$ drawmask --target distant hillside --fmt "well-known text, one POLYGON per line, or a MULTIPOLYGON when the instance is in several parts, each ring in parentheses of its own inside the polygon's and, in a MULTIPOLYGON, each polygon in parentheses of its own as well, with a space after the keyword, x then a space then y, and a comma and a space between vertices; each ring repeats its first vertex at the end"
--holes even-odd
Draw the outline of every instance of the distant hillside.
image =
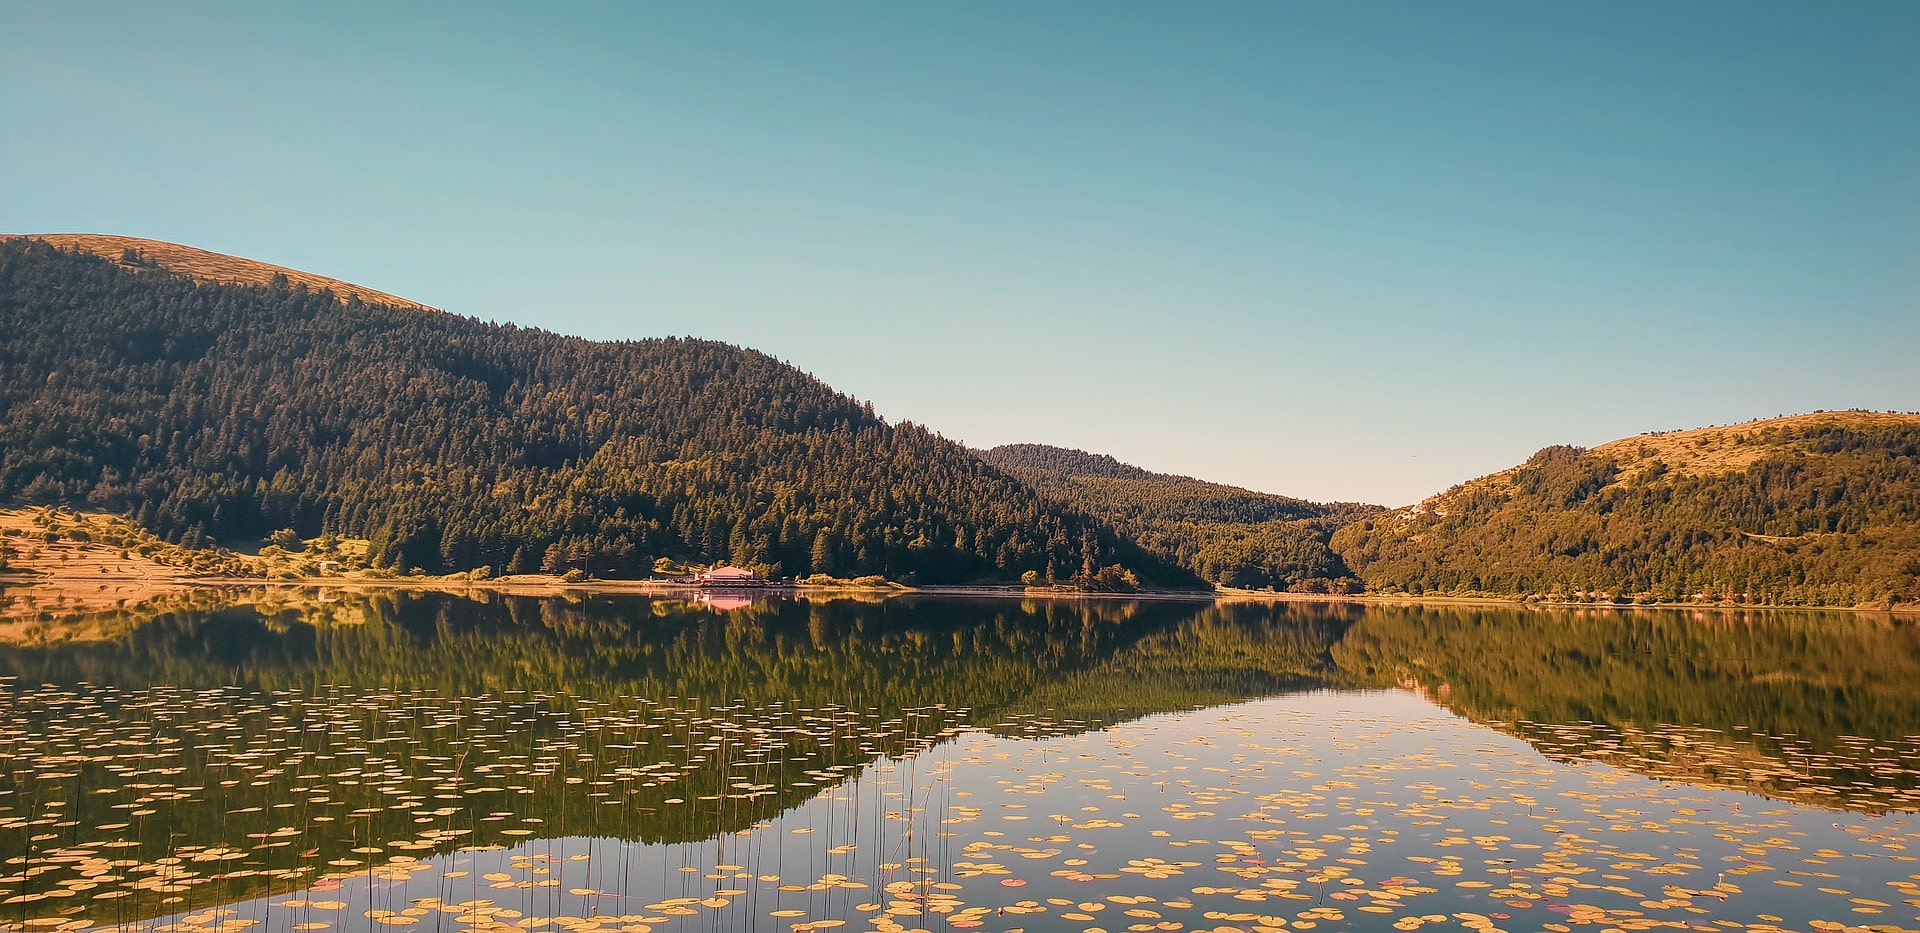
POLYGON ((1146 550, 1186 567, 1208 581, 1229 586, 1322 592, 1345 592, 1359 585, 1328 543, 1335 528, 1385 510, 1378 507, 1351 503, 1322 504, 1144 470, 1107 456, 1037 444, 1017 444, 987 449, 980 455, 1051 498, 1089 513, 1132 537, 1146 550))
POLYGON ((1334 536, 1334 547, 1374 590, 1438 593, 1538 594, 1610 599, 1736 601, 1788 605, 1881 605, 1920 601, 1920 414, 1828 412, 1728 426, 1627 438, 1594 448, 1548 447, 1517 467, 1455 487, 1418 505, 1362 521, 1334 536))
POLYGON ((1193 587, 1198 581, 1070 507, 1048 501, 956 445, 912 424, 888 425, 865 405, 768 356, 719 343, 681 339, 602 343, 367 300, 367 291, 320 291, 271 276, 263 284, 223 285, 26 240, 0 241, 0 504, 59 502, 126 513, 174 542, 260 538, 280 529, 368 538, 378 564, 438 571, 489 566, 496 572, 581 570, 604 576, 644 576, 658 557, 753 566, 774 574, 880 574, 929 583, 1015 578, 1026 570, 1090 586, 1124 585, 1129 574, 1145 583, 1193 587))
POLYGON ((352 300, 395 307, 434 310, 425 305, 365 287, 314 274, 168 242, 132 237, 89 234, 39 234, 31 235, 0 235, 0 240, 37 239, 64 250, 84 252, 107 259, 133 270, 162 270, 208 282, 226 284, 269 285, 281 277, 290 285, 303 286, 313 291, 330 291, 342 301, 352 300))

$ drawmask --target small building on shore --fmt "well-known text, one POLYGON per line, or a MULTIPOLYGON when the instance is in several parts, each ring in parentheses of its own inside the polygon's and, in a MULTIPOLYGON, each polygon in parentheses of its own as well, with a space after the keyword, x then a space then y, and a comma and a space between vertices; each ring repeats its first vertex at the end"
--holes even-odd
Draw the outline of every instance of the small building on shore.
POLYGON ((750 587, 767 586, 768 580, 748 570, 731 566, 722 566, 696 575, 695 582, 702 587, 750 587))

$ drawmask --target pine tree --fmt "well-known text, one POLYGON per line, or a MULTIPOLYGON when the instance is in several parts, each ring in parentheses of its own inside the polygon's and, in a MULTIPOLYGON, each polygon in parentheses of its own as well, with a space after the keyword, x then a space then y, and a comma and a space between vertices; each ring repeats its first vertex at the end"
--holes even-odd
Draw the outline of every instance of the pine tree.
POLYGON ((833 545, 832 537, 826 529, 822 528, 815 534, 810 554, 810 572, 830 575, 834 572, 833 545))

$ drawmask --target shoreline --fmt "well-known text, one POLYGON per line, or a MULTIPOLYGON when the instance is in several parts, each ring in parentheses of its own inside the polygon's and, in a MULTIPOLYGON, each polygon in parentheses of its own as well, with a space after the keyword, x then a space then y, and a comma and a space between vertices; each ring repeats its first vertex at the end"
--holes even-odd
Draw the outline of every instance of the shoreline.
POLYGON ((1633 603, 1554 600, 1531 596, 1465 596, 1386 594, 1321 594, 1240 590, 1099 592, 1023 587, 1018 584, 841 586, 800 584, 715 588, 651 581, 605 580, 566 581, 527 575, 479 580, 450 577, 325 577, 279 578, 175 576, 161 581, 110 575, 68 575, 0 573, 0 593, 10 590, 55 594, 79 594, 132 583, 159 584, 160 591, 233 591, 254 589, 440 592, 454 594, 484 592, 511 596, 620 595, 634 596, 758 598, 772 596, 861 597, 883 599, 921 596, 1005 599, 1170 601, 1475 607, 1529 609, 1567 609, 1733 611, 1837 611, 1908 616, 1920 615, 1920 605, 1904 604, 1887 607, 1837 606, 1800 606, 1742 603, 1633 603))

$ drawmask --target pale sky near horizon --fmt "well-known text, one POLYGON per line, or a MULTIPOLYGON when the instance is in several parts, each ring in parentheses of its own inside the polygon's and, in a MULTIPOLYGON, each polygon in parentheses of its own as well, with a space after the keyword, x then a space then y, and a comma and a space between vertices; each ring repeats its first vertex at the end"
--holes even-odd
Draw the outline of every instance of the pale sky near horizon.
POLYGON ((1035 441, 1104 452, 1143 466, 1298 496, 1402 504, 1521 460, 1538 447, 1821 409, 1920 409, 1920 3, 906 4, 308 5, 11 4, 0 18, 0 232, 103 232, 169 240, 335 276, 464 314, 603 339, 689 334, 747 345, 790 361, 896 420, 913 420, 975 446, 1035 441))

